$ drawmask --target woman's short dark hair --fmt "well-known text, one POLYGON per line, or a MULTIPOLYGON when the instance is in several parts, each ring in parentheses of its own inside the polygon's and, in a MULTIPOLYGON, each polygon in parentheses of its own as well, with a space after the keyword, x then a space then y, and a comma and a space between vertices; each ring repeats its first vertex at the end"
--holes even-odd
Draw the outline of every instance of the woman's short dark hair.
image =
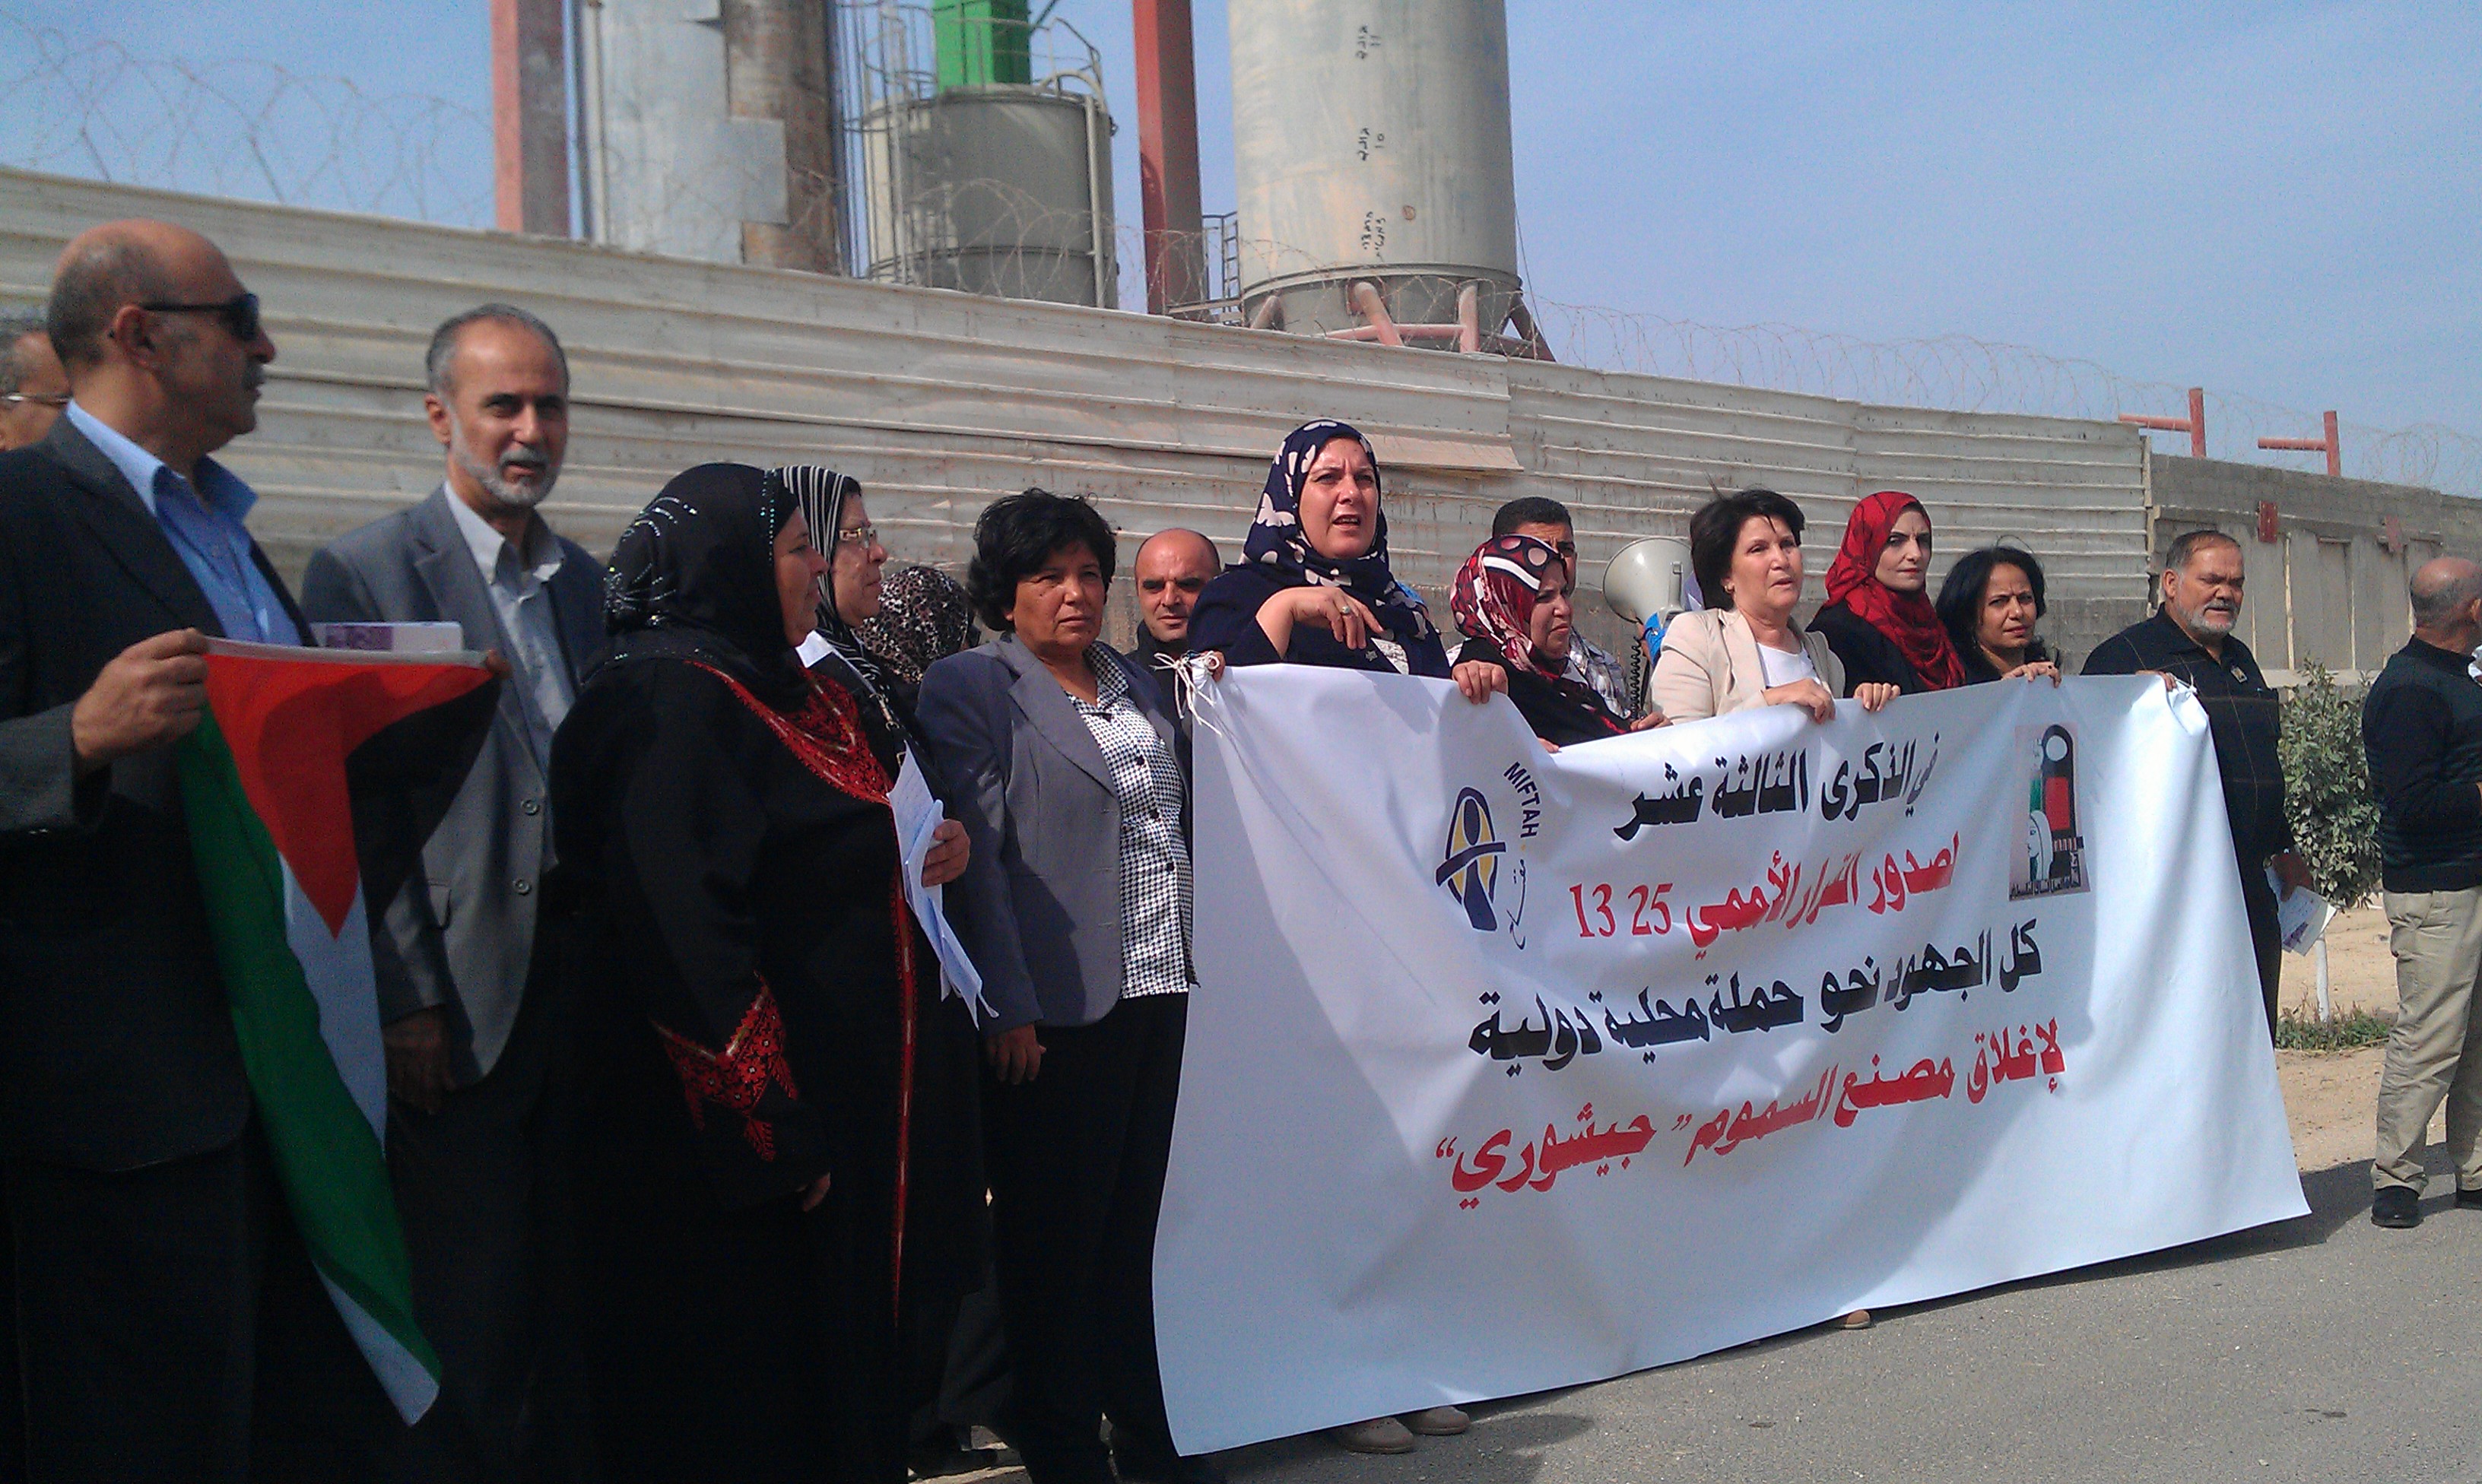
POLYGON ((1055 554, 1069 547, 1084 547, 1094 556, 1107 584, 1116 570, 1116 542, 1111 527, 1084 497, 1058 495, 1038 487, 995 500, 983 510, 975 525, 975 550, 966 573, 967 593, 984 626, 996 633, 1014 632, 1007 617, 1019 582, 1041 570, 1055 554))
POLYGON ((2023 573, 2031 590, 2038 620, 2046 612, 2045 573, 2031 553, 2015 546, 1994 545, 1974 549, 1957 560, 1942 584, 1934 606, 1960 656, 1978 653, 1979 613, 1987 582, 1995 566, 2012 565, 2023 573))
POLYGON ((1742 529, 1751 518, 1765 518, 1781 522, 1798 540, 1807 522, 1802 510, 1791 499, 1770 489, 1752 487, 1717 497, 1693 514, 1689 528, 1692 564, 1703 605, 1710 609, 1729 609, 1731 604, 1724 589, 1742 529))

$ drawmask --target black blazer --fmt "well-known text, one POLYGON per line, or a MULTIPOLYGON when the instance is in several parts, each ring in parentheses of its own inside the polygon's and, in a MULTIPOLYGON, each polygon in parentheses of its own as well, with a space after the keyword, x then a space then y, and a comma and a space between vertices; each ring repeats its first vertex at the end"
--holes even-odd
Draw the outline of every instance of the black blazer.
MULTIPOLYGON (((123 760, 81 782, 73 777, 71 709, 108 661, 138 640, 183 626, 221 635, 214 611, 145 506, 110 460, 63 417, 41 444, 0 456, 0 1151, 85 1168, 125 1170, 225 1147, 241 1135, 251 1105, 207 928, 170 748, 123 760)), ((298 625, 301 615, 263 552, 251 554, 298 625)))
POLYGON ((1845 696, 1850 697, 1859 686, 1865 683, 1895 684, 1904 694, 1923 693, 1926 689, 1914 667, 1892 639, 1839 602, 1821 608, 1809 626, 1823 637, 1845 668, 1845 696))

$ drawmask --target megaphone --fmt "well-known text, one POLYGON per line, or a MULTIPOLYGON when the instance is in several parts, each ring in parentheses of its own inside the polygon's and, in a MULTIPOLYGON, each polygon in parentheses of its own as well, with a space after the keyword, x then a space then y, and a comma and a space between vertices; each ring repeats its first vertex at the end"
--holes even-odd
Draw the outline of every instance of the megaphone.
POLYGON ((1649 619, 1670 620, 1688 606, 1684 596, 1692 564, 1689 544, 1678 539, 1655 537, 1637 540, 1624 547, 1608 562, 1603 579, 1604 603, 1616 613, 1632 624, 1645 625, 1649 619))
POLYGON ((1666 625, 1690 606, 1688 594, 1694 590, 1690 549, 1686 541, 1656 537, 1637 540, 1623 548, 1607 564, 1603 579, 1604 602, 1615 613, 1642 630, 1642 641, 1633 654, 1630 668, 1630 689, 1641 714, 1650 702, 1651 666, 1661 645, 1666 625))

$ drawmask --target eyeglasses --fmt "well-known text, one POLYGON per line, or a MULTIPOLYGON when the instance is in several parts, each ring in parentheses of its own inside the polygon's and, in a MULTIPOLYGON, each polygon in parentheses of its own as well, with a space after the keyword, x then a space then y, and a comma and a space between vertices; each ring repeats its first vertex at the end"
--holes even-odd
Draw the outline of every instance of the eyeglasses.
POLYGON ((172 301, 143 301, 138 307, 153 313, 207 313, 219 316, 224 326, 236 340, 246 344, 255 341, 261 333, 259 299, 254 294, 243 293, 224 302, 196 303, 172 301))
POLYGON ((70 394, 44 395, 40 394, 9 393, 0 395, 0 404, 12 406, 28 404, 58 409, 65 409, 72 400, 70 394))
POLYGON ((837 542, 867 548, 878 541, 878 534, 874 525, 864 525, 841 529, 837 534, 837 542))

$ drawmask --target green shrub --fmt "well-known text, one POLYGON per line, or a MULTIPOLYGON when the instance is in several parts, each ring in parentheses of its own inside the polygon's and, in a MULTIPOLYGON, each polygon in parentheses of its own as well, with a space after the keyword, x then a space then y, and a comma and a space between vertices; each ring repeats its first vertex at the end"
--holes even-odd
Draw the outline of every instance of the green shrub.
POLYGON ((2283 702, 2280 755, 2285 780, 2285 809, 2297 845, 2320 894, 2340 908, 2361 902, 2378 886, 2380 877, 2379 807, 2369 781, 2360 728, 2362 692, 2341 693, 2324 666, 2313 663, 2283 702))
POLYGON ((2383 1044, 2390 1031, 2390 1023, 2361 1007, 2339 1015, 2323 1026, 2298 1009, 2286 1008, 2280 1013, 2274 1034, 2274 1044, 2280 1049, 2318 1052, 2343 1052, 2383 1044))

